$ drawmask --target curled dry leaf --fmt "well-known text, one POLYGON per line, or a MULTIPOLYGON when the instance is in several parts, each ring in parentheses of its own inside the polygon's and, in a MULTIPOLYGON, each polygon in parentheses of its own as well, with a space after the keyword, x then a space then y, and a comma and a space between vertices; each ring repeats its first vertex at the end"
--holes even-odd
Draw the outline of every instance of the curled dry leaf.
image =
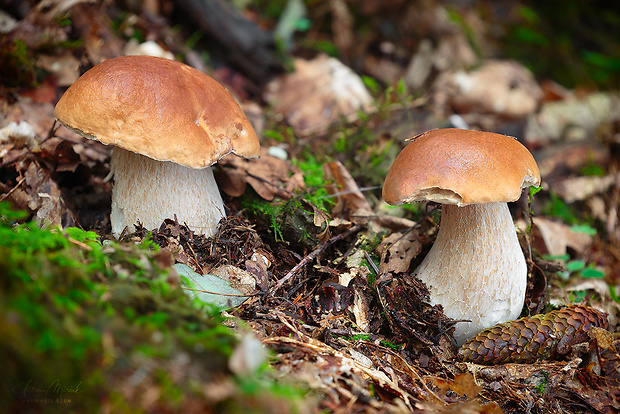
POLYGON ((256 282, 264 292, 268 287, 268 277, 267 268, 265 264, 261 261, 250 260, 246 260, 245 264, 247 272, 252 275, 256 282))
POLYGON ((74 225, 75 221, 71 212, 67 207, 62 197, 60 189, 56 183, 42 167, 37 162, 31 161, 28 165, 23 177, 15 188, 11 189, 5 196, 23 209, 35 212, 35 221, 48 225, 66 227, 74 225))
POLYGON ((327 163, 323 167, 326 181, 331 182, 326 188, 328 193, 336 199, 336 204, 332 209, 332 218, 338 217, 348 218, 356 214, 363 213, 368 213, 372 211, 370 204, 349 172, 340 161, 332 161, 327 163))
POLYGON ((300 180, 298 175, 288 176, 292 168, 288 162, 267 153, 268 149, 262 148, 260 158, 252 159, 247 159, 231 154, 221 159, 217 164, 222 168, 216 173, 220 190, 232 197, 237 197, 243 194, 248 183, 262 199, 271 201, 276 197, 287 199, 293 196, 295 190, 303 187, 303 178, 300 180))
POLYGON ((346 285, 352 289, 354 294, 353 301, 351 308, 357 327, 363 332, 371 332, 371 321, 372 313, 370 305, 372 295, 369 294, 367 281, 370 271, 367 266, 351 268, 348 276, 349 280, 346 285))

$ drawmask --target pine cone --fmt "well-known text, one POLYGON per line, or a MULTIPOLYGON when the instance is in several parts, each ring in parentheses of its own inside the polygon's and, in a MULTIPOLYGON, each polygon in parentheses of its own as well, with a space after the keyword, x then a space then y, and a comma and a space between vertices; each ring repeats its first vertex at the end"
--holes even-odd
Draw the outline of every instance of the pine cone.
POLYGON ((609 327, 606 314, 590 307, 574 305, 544 314, 540 314, 496 325, 479 333, 475 337, 464 343, 458 351, 458 356, 462 361, 490 365, 513 362, 517 363, 532 362, 539 359, 551 359, 558 355, 567 354, 573 345, 588 341, 591 328, 595 326, 605 329, 609 327))

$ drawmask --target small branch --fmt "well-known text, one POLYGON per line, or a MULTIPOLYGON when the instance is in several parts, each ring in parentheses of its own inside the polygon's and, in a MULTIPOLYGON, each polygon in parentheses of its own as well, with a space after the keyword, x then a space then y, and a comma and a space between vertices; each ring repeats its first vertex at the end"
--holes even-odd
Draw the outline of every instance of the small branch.
POLYGON ((262 293, 242 294, 230 294, 218 292, 210 291, 202 289, 198 289, 192 288, 182 287, 183 290, 193 291, 215 295, 219 296, 236 297, 251 297, 260 296, 264 295, 262 293))
POLYGON ((69 237, 68 240, 70 242, 83 249, 88 251, 92 251, 93 250, 92 247, 84 243, 74 239, 74 238, 69 237))
POLYGON ((3 201, 11 195, 26 179, 26 177, 23 177, 13 188, 1 197, 0 198, 0 202, 3 201))
POLYGON ((378 276, 379 270, 377 266, 374 262, 370 255, 367 251, 364 251, 364 254, 367 261, 369 265, 372 269, 376 277, 377 274, 378 276))
POLYGON ((318 247, 305 257, 282 278, 278 282, 275 287, 272 291, 272 293, 278 290, 285 283, 295 275, 304 266, 309 263, 321 253, 328 247, 334 243, 349 236, 350 235, 358 232, 362 229, 362 225, 355 225, 348 230, 344 232, 333 237, 318 247))

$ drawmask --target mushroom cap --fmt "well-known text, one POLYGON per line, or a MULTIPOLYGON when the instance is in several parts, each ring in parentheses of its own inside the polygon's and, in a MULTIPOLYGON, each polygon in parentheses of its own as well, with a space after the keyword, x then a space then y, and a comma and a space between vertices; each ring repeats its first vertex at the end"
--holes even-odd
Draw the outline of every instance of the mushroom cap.
POLYGON ((400 152, 386 176, 383 188, 383 199, 390 204, 400 204, 415 201, 430 201, 461 206, 472 204, 515 201, 520 197, 523 187, 540 184, 540 172, 532 154, 515 138, 495 133, 449 128, 431 130, 412 138, 406 147, 400 152))
POLYGON ((230 152, 249 158, 259 156, 260 144, 254 128, 240 106, 224 87, 211 77, 183 63, 162 58, 147 56, 122 56, 107 60, 95 66, 82 75, 64 94, 55 107, 54 116, 66 127, 88 138, 115 145, 160 161, 171 161, 191 168, 204 168, 213 164, 230 152))

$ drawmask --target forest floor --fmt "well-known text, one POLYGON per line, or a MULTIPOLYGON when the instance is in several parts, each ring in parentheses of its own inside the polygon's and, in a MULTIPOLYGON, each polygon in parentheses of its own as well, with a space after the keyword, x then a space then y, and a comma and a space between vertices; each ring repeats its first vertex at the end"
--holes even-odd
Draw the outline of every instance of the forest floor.
MULTIPOLYGON (((0 348, 7 356, 8 375, 3 384, 1 412, 242 412, 430 412, 463 413, 620 412, 620 97, 609 55, 598 53, 598 66, 548 54, 574 78, 554 79, 556 72, 538 63, 528 39, 549 36, 542 28, 550 15, 515 1, 467 8, 448 2, 361 1, 281 2, 276 10, 253 1, 241 8, 217 1, 65 2, 7 5, 0 40, 0 199, 1 203, 0 269, 8 275, 1 284, 0 348), (452 335, 455 322, 430 302, 426 286, 410 274, 432 247, 440 221, 440 207, 430 202, 390 207, 381 198, 381 186, 389 168, 408 139, 432 128, 465 127, 514 135, 533 153, 542 174, 541 191, 528 191, 510 206, 528 265, 528 289, 521 317, 543 314, 570 305, 585 305, 607 314, 608 330, 594 330, 560 355, 554 352, 520 363, 481 365, 459 359, 452 335), (179 60, 211 75, 231 91, 252 122, 261 140, 261 158, 247 160, 230 154, 213 167, 228 212, 214 237, 203 237, 171 217, 154 229, 139 228, 117 240, 111 235, 110 147, 77 135, 54 121, 54 106, 67 88, 85 71, 104 60, 125 54, 154 54, 179 60), (534 55, 519 62, 505 50, 517 41, 534 55), (195 302, 218 302, 226 311, 195 302)), ((546 54, 554 45, 543 44, 537 52, 546 54)))

